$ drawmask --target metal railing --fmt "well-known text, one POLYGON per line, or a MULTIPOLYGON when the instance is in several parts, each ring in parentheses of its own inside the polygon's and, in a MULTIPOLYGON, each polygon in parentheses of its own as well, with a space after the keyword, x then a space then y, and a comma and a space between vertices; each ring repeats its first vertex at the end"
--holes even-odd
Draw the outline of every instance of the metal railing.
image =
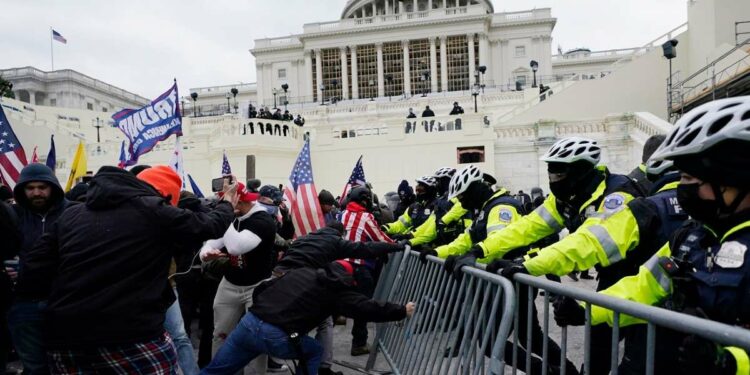
POLYGON ((425 264, 419 261, 417 252, 409 251, 393 255, 383 272, 375 293, 375 298, 400 303, 415 301, 417 306, 414 316, 402 323, 386 323, 378 325, 375 337, 375 348, 368 359, 366 370, 371 370, 374 366, 378 352, 382 353, 395 374, 476 374, 484 373, 503 374, 505 369, 504 355, 506 340, 511 329, 514 305, 512 284, 506 279, 474 268, 464 267, 462 280, 458 281, 443 271, 443 260, 433 257, 425 264))

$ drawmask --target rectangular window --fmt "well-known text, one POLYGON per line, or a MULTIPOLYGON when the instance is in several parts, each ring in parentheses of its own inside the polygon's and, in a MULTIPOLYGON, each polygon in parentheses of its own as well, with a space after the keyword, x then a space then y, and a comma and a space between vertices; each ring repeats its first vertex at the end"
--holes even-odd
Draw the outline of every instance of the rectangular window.
POLYGON ((449 36, 447 42, 447 55, 448 91, 459 91, 468 90, 470 85, 469 78, 468 43, 466 35, 460 35, 458 36, 449 36))
POLYGON ((321 61, 323 77, 322 88, 324 88, 323 97, 323 101, 327 102, 334 99, 340 101, 342 92, 341 71, 341 63, 340 52, 338 48, 333 49, 325 49, 321 50, 321 61))
POLYGON ((105 107, 102 107, 102 112, 106 112, 109 110, 105 107))
POLYGON ((362 45, 357 47, 357 70, 359 93, 359 98, 373 98, 378 96, 377 76, 377 52, 376 47, 373 43, 369 45, 362 45))
POLYGON ((469 147, 457 147, 457 163, 461 164, 480 163, 485 162, 485 150, 484 146, 473 146, 469 147))
POLYGON ((516 46, 515 49, 515 57, 525 57, 526 55, 526 50, 525 46, 516 46))
POLYGON ((519 84, 523 87, 525 87, 527 83, 527 76, 525 75, 517 75, 515 79, 516 82, 521 83, 519 84))
POLYGON ((89 110, 93 110, 93 103, 87 103, 87 109, 89 110))
POLYGON ((428 39, 422 39, 420 40, 413 40, 409 42, 410 65, 410 78, 412 95, 423 94, 431 91, 431 77, 432 75, 430 71, 430 45, 428 39))
POLYGON ((52 98, 54 99, 50 99, 50 106, 56 106, 57 101, 55 100, 57 99, 52 98))
POLYGON ((383 57, 384 73, 385 95, 388 96, 398 96, 403 94, 403 80, 404 76, 403 71, 403 48, 401 42, 383 43, 383 57))
POLYGON ((286 79, 287 75, 286 69, 279 69, 278 72, 278 79, 286 79))

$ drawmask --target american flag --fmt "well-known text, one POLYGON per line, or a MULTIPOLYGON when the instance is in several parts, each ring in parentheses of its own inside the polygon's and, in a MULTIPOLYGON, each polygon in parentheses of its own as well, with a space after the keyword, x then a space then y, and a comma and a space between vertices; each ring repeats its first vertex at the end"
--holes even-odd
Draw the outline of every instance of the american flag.
POLYGON ((318 199, 318 194, 314 185, 310 154, 310 148, 309 141, 306 141, 296 161, 291 173, 288 184, 285 188, 284 195, 289 204, 290 211, 295 229, 295 235, 298 237, 309 233, 315 231, 323 226, 324 220, 318 199))
POLYGON ((67 44, 67 40, 58 32, 54 30, 52 30, 52 38, 55 40, 60 42, 64 44, 67 44))
POLYGON ((340 201, 341 205, 346 199, 347 195, 351 189, 358 186, 362 186, 366 184, 365 176, 362 164, 362 156, 360 156, 354 168, 341 196, 340 201))
POLYGON ((231 176, 232 174, 230 165, 227 157, 225 152, 224 151, 223 158, 222 169, 221 174, 222 172, 222 176, 231 176))
POLYGON ((27 158, 23 148, 11 127, 1 105, 0 108, 0 179, 13 190, 24 166, 27 165, 27 158))

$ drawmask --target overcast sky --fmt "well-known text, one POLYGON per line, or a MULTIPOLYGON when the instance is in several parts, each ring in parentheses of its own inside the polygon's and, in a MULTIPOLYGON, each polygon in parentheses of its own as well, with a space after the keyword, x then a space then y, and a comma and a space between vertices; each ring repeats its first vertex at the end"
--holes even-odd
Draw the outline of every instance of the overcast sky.
MULTIPOLYGON (((0 20, 0 68, 31 66, 50 71, 50 26, 68 39, 67 45, 54 42, 55 69, 70 68, 149 98, 153 98, 167 89, 173 77, 177 79, 183 96, 188 88, 256 81, 254 59, 248 51, 253 45, 253 39, 301 33, 303 24, 337 20, 347 0, 161 0, 157 1, 135 0, 126 1, 76 0, 2 0, 0 20)), ((553 50, 560 44, 565 51, 575 47, 586 47, 598 50, 640 46, 687 20, 685 0, 494 0, 495 12, 526 10, 532 8, 550 7, 558 21, 553 34, 553 50)))

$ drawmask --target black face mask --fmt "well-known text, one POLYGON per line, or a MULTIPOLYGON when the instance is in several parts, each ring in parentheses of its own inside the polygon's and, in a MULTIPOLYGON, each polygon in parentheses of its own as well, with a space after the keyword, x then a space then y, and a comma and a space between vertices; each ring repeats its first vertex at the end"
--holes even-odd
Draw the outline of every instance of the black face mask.
POLYGON ((553 195, 558 199, 564 201, 568 201, 574 195, 575 191, 575 184, 571 183, 571 178, 566 178, 562 180, 554 182, 550 182, 550 189, 553 195))
POLYGON ((683 210, 694 219, 710 225, 719 219, 720 207, 716 200, 707 200, 700 198, 698 192, 701 184, 697 183, 690 184, 681 184, 677 186, 677 198, 680 205, 683 210))
POLYGON ((469 210, 473 210, 480 209, 485 202, 492 194, 492 190, 486 185, 483 182, 475 181, 469 187, 462 195, 460 202, 463 208, 469 210))

